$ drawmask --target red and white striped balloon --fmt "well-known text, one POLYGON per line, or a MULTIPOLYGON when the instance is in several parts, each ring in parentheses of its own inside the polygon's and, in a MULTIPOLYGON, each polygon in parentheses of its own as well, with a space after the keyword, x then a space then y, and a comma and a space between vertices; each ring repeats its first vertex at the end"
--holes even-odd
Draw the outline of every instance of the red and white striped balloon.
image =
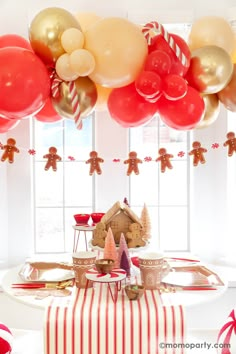
POLYGON ((2 323, 0 323, 0 354, 6 354, 11 353, 13 344, 13 340, 14 340, 12 333, 8 327, 2 323))

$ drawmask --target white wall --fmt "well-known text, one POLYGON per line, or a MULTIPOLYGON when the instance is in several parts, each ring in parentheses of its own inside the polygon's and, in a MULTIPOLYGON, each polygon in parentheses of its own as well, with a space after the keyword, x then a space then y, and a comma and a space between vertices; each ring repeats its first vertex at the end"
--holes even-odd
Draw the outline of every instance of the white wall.
MULTIPOLYGON (((5 263, 8 257, 8 239, 6 236, 8 233, 8 209, 7 188, 7 169, 5 164, 1 163, 0 167, 0 222, 0 254, 0 269, 2 263, 5 263)), ((4 143, 5 141, 5 136, 4 134, 0 134, 0 142, 4 143)))
POLYGON ((5 34, 16 33, 27 37, 28 27, 31 21, 36 14, 43 9, 55 6, 64 8, 73 13, 84 12, 93 12, 101 16, 110 16, 127 17, 134 22, 148 22, 152 20, 156 20, 162 23, 171 22, 180 22, 185 21, 190 22, 197 17, 207 15, 232 16, 236 18, 236 10, 232 11, 231 7, 236 7, 236 0, 223 0, 219 1, 211 0, 167 0, 163 1, 151 0, 98 0, 69 0, 65 1, 57 0, 26 0, 22 1, 14 0, 0 0, 1 19, 0 24, 0 34, 5 34))

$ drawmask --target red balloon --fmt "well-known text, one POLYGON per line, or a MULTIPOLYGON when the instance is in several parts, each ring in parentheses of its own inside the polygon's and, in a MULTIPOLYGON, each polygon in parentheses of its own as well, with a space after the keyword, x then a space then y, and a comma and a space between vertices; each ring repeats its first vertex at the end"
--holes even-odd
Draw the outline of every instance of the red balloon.
POLYGON ((167 75, 163 80, 163 93, 167 99, 172 100, 177 100, 184 97, 186 95, 188 86, 186 80, 182 77, 178 75, 174 74, 169 74, 171 75, 167 75))
POLYGON ((160 50, 163 51, 169 55, 171 59, 172 63, 170 73, 185 76, 190 64, 191 53, 187 43, 186 43, 184 39, 179 36, 175 34, 170 33, 170 34, 186 58, 186 65, 183 65, 179 59, 177 57, 175 53, 166 41, 162 35, 158 35, 156 36, 152 39, 152 43, 149 47, 149 53, 151 53, 156 50, 160 50))
POLYGON ((171 58, 168 53, 165 52, 161 50, 155 50, 149 54, 146 60, 145 66, 145 70, 154 72, 161 76, 162 77, 170 73, 172 62, 171 58))
POLYGON ((157 74, 151 71, 142 71, 138 77, 135 81, 135 86, 137 91, 142 97, 147 98, 151 98, 156 97, 161 95, 162 89, 162 81, 160 75, 157 74))
POLYGON ((31 51, 18 47, 6 47, 0 49, 0 113, 8 118, 19 119, 32 115, 39 111, 43 106, 50 93, 50 78, 46 67, 36 54, 31 51))
POLYGON ((61 120, 63 119, 55 110, 53 106, 51 101, 51 97, 48 97, 45 104, 41 110, 35 115, 35 118, 39 121, 48 123, 52 122, 56 122, 61 120))
POLYGON ((204 101, 199 92, 188 85, 188 89, 186 95, 182 98, 175 101, 167 100, 164 95, 157 101, 158 107, 158 112, 163 122, 168 126, 177 130, 188 130, 192 129, 199 123, 203 116, 205 107, 204 101))
POLYGON ((11 47, 19 47, 27 49, 32 51, 32 48, 29 42, 24 38, 18 35, 14 34, 8 34, 0 36, 0 48, 11 47))
POLYGON ((18 125, 20 121, 18 120, 14 120, 8 119, 1 117, 0 118, 0 133, 5 133, 10 130, 14 128, 18 125))
POLYGON ((136 127, 148 122, 153 116, 156 113, 157 107, 156 103, 152 103, 148 102, 142 97, 138 93, 133 83, 129 85, 119 88, 113 89, 109 96, 107 104, 109 112, 112 118, 118 123, 122 126, 127 128, 132 127, 136 127))

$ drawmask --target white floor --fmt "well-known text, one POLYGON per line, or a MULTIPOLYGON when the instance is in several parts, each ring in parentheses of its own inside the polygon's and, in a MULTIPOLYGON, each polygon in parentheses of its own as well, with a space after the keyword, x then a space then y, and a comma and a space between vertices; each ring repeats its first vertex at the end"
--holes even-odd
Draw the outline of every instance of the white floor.
POLYGON ((38 331, 23 330, 17 329, 11 329, 14 339, 13 346, 13 350, 11 354, 43 354, 43 337, 42 332, 38 331))
MULTIPOLYGON (((217 349, 213 348, 216 343, 217 334, 217 330, 208 330, 210 329, 202 330, 197 329, 195 330, 191 330, 188 335, 185 342, 186 348, 185 354, 217 354, 217 349)), ((42 332, 38 331, 25 330, 15 329, 11 329, 14 337, 14 345, 13 350, 11 354, 43 354, 43 337, 42 332)))

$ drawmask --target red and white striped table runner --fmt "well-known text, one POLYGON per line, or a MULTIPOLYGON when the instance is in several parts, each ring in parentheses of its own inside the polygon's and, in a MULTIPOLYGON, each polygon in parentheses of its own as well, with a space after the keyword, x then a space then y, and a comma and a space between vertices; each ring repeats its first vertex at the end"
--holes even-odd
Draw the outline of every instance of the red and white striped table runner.
POLYGON ((45 340, 45 354, 155 354, 159 353, 164 354, 182 354, 185 352, 180 348, 160 348, 160 343, 164 343, 179 344, 184 343, 185 332, 184 323, 184 312, 182 306, 177 305, 175 306, 168 302, 166 295, 164 304, 158 291, 146 291, 141 299, 137 301, 130 301, 123 290, 119 293, 118 300, 115 304, 112 300, 106 284, 96 284, 93 289, 78 289, 73 299, 55 298, 46 310, 44 334, 45 340))

